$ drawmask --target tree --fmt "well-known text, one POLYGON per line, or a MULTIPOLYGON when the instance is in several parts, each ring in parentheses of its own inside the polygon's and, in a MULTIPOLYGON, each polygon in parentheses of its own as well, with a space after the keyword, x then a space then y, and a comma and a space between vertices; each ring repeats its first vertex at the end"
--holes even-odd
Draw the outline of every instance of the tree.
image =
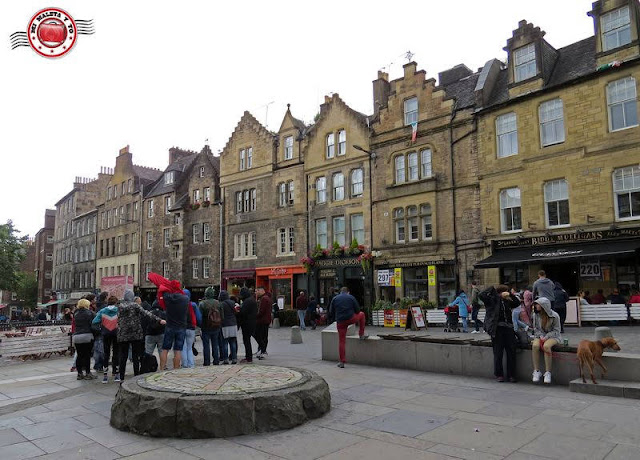
POLYGON ((18 233, 11 220, 8 220, 6 224, 0 225, 0 290, 15 291, 18 285, 19 279, 19 263, 23 260, 25 255, 24 246, 28 236, 20 237, 16 234, 18 233))
POLYGON ((36 277, 33 273, 19 272, 18 275, 18 283, 15 291, 19 300, 24 302, 26 306, 36 306, 38 302, 38 285, 36 277))

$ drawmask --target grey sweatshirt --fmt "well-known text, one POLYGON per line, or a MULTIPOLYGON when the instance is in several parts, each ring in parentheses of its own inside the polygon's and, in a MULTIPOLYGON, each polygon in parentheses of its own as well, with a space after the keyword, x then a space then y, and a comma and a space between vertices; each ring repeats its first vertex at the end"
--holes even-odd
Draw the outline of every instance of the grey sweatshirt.
POLYGON ((533 293, 534 299, 541 297, 545 297, 551 302, 555 301, 555 297, 554 290, 555 286, 554 282, 547 278, 540 278, 534 282, 533 287, 533 293))
POLYGON ((538 303, 545 311, 550 318, 551 321, 547 329, 543 328, 540 314, 534 310, 533 321, 534 337, 548 339, 556 339, 559 343, 562 339, 561 334, 561 326, 559 314, 551 309, 551 302, 546 297, 541 297, 534 301, 534 303, 538 303))

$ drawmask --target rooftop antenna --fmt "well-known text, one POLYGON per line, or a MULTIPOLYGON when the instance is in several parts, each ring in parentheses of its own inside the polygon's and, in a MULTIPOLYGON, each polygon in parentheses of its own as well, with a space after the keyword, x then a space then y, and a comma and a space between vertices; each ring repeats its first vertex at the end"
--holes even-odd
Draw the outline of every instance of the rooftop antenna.
POLYGON ((260 106, 260 108, 264 107, 265 109, 265 121, 264 125, 266 129, 268 126, 268 112, 269 106, 275 102, 276 101, 272 101, 262 106, 260 106))
POLYGON ((404 56, 406 60, 407 58, 407 62, 411 62, 413 57, 415 54, 416 53, 412 53, 409 49, 403 56, 404 56))

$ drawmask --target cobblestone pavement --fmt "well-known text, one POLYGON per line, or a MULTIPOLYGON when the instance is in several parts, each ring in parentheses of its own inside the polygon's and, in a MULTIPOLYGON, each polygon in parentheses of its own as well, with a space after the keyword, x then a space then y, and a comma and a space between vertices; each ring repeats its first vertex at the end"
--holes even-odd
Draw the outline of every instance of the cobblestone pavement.
MULTIPOLYGON (((69 357, 24 363, 0 364, 0 458, 4 460, 29 458, 54 459, 274 459, 418 459, 533 460, 556 459, 640 459, 640 401, 571 393, 564 387, 500 383, 491 380, 353 365, 340 369, 333 363, 320 361, 320 330, 303 332, 304 344, 289 345, 290 334, 287 329, 271 329, 268 355, 263 364, 308 368, 320 374, 330 385, 332 396, 332 411, 324 417, 288 431, 223 439, 155 439, 120 432, 108 426, 110 410, 117 387, 114 383, 103 385, 95 381, 77 381, 69 369, 69 357)), ((630 343, 636 330, 616 330, 614 335, 630 343)), ((202 364, 202 353, 195 362, 202 364)))

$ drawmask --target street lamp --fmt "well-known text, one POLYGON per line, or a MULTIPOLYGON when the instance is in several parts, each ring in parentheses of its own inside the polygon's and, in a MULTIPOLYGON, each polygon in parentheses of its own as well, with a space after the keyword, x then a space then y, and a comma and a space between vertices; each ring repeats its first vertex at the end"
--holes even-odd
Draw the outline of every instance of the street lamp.
POLYGON ((375 152, 369 151, 358 145, 352 145, 352 147, 356 150, 361 151, 368 154, 371 161, 372 159, 374 163, 374 165, 377 158, 377 154, 375 152))

